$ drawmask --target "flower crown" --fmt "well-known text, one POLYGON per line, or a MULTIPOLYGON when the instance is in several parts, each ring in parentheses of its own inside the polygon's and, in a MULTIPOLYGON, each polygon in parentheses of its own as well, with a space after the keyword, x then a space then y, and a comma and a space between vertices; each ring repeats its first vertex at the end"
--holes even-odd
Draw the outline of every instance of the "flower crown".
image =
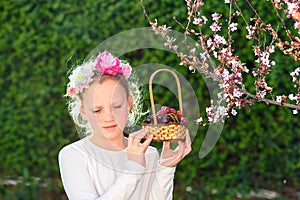
POLYGON ((76 95, 81 94, 84 89, 89 87, 89 85, 93 80, 93 78, 92 78, 97 71, 101 73, 103 75, 115 75, 120 74, 127 78, 130 76, 132 68, 131 67, 126 61, 120 60, 116 57, 115 57, 110 53, 106 51, 104 51, 97 56, 96 59, 89 62, 83 64, 77 67, 73 71, 69 77, 70 82, 68 83, 68 87, 66 96, 73 97, 76 95))

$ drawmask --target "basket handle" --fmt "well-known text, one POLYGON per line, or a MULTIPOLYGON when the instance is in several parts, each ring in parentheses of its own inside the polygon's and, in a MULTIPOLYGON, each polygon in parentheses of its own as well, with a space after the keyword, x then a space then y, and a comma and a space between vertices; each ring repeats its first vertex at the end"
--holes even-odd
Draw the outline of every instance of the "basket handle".
POLYGON ((176 73, 173 71, 169 69, 161 69, 156 71, 155 71, 151 76, 149 80, 149 86, 150 100, 152 112, 153 115, 154 125, 157 125, 157 121, 156 112, 155 108, 153 95, 152 84, 154 77, 159 73, 164 71, 167 72, 171 73, 174 77, 176 81, 178 94, 179 108, 180 112, 184 113, 183 112, 182 101, 181 88, 179 79, 176 73))

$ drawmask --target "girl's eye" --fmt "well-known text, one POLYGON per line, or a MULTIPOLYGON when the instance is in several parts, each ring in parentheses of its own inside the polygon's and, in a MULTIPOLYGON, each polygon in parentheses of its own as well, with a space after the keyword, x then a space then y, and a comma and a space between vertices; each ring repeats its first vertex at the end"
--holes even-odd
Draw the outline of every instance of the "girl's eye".
POLYGON ((102 111, 100 110, 96 110, 92 112, 96 113, 100 113, 102 111))
POLYGON ((119 106, 114 106, 114 108, 121 108, 122 105, 117 105, 119 106))

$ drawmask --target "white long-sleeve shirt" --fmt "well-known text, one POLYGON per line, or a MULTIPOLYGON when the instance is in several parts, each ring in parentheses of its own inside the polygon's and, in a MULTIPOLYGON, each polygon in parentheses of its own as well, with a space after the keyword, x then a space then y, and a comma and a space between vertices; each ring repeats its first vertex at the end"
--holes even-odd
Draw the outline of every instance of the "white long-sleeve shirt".
POLYGON ((128 160, 126 149, 122 151, 109 151, 99 147, 92 143, 87 137, 78 141, 64 147, 59 153, 59 163, 62 182, 68 198, 72 200, 90 200, 94 199, 99 200, 123 200, 127 199, 134 200, 167 200, 172 199, 174 174, 175 172, 175 167, 171 168, 159 165, 159 155, 157 150, 153 147, 149 147, 145 153, 146 163, 146 168, 132 161, 128 160))

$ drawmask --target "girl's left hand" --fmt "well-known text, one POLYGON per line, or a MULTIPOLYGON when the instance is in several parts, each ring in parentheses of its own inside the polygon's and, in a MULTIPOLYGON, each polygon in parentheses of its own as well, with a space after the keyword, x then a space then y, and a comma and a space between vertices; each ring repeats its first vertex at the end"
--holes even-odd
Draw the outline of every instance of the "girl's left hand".
POLYGON ((173 151, 170 147, 170 141, 166 141, 163 143, 163 147, 160 160, 160 164, 167 167, 173 167, 177 165, 186 155, 190 153, 192 149, 191 146, 191 141, 188 129, 186 129, 186 137, 185 141, 177 141, 178 145, 173 151))
POLYGON ((144 138, 148 131, 148 129, 142 129, 140 130, 130 134, 128 140, 127 152, 128 154, 128 159, 138 163, 145 167, 146 166, 145 155, 144 155, 152 140, 152 136, 151 136, 148 138, 142 143, 141 142, 142 138, 144 138))

